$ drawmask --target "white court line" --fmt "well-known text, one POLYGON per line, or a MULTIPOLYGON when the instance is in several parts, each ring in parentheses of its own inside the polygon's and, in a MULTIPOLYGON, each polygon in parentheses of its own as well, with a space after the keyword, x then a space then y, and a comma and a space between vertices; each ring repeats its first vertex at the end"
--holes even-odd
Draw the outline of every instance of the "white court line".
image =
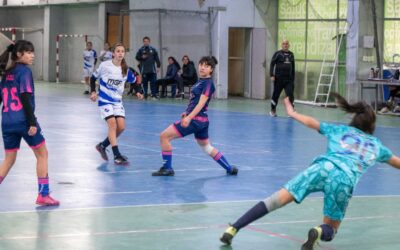
MULTIPOLYGON (((0 237, 0 240, 15 240, 32 239, 36 239, 43 238, 41 239, 52 238, 68 238, 75 237, 98 236, 120 235, 123 234, 132 234, 166 232, 186 231, 195 230, 202 230, 220 228, 227 226, 225 225, 207 225, 203 226, 182 227, 170 228, 166 228, 144 229, 132 230, 120 231, 98 232, 85 232, 69 234, 56 234, 36 235, 38 234, 25 236, 6 236, 0 237)), ((273 222, 255 223, 249 224, 253 226, 268 225, 295 224, 314 223, 318 220, 296 220, 292 221, 279 221, 273 222)), ((392 216, 366 216, 368 217, 363 217, 347 218, 347 220, 364 220, 377 219, 396 218, 392 216)))
MULTIPOLYGON (((178 167, 173 169, 176 172, 194 172, 192 171, 198 172, 211 171, 217 173, 220 171, 226 171, 216 165, 215 167, 205 168, 192 168, 182 169, 178 167)), ((154 168, 155 169, 132 170, 110 171, 106 172, 102 172, 96 171, 96 173, 112 174, 129 173, 150 173, 159 168, 154 168)), ((240 171, 269 170, 275 170, 276 168, 272 166, 252 166, 240 165, 239 168, 240 171)), ((52 172, 51 176, 77 176, 75 177, 83 176, 92 175, 93 171, 91 172, 84 172, 74 173, 66 172, 62 173, 58 172, 52 172)), ((15 177, 21 177, 32 178, 32 172, 27 173, 25 172, 20 174, 9 174, 8 177, 12 176, 15 177)), ((303 167, 303 165, 296 165, 292 166, 288 165, 285 169, 291 169, 296 170, 300 168, 298 167, 303 167)), ((215 163, 211 159, 210 162, 215 163)), ((196 167, 198 166, 193 166, 196 167)))
MULTIPOLYGON (((60 208, 56 208, 49 210, 31 210, 9 211, 0 211, 0 214, 26 213, 50 212, 53 213, 55 212, 74 211, 97 210, 106 209, 131 208, 153 207, 174 206, 185 206, 198 205, 219 204, 240 203, 259 202, 263 198, 255 200, 242 200, 220 201, 201 202, 183 203, 171 203, 155 204, 133 205, 118 206, 96 207, 72 208, 68 208, 64 209, 60 208)), ((370 196, 367 195, 363 196, 353 196, 352 199, 357 198, 400 198, 400 195, 382 195, 370 196)), ((311 200, 318 199, 323 199, 323 197, 306 197, 311 200)))

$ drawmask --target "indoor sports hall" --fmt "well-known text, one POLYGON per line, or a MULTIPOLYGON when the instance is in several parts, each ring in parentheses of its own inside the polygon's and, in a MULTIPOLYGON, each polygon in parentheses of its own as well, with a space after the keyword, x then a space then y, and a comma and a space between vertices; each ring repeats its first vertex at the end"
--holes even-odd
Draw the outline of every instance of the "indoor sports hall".
MULTIPOLYGON (((35 47, 35 63, 31 66, 35 87, 35 115, 40 123, 47 146, 51 195, 61 202, 59 206, 39 206, 34 203, 37 195, 36 157, 26 143, 22 141, 16 162, 0 186, 0 249, 71 249, 206 250, 301 249, 309 229, 322 223, 323 193, 313 193, 300 204, 292 203, 263 217, 241 230, 229 247, 218 240, 226 228, 254 205, 277 191, 287 182, 309 166, 313 159, 326 151, 328 145, 325 137, 286 115, 282 93, 276 108, 276 116, 269 115, 274 85, 270 78, 270 63, 275 51, 281 49, 281 41, 288 40, 295 59, 294 102, 295 111, 332 124, 348 124, 352 116, 337 108, 330 94, 337 91, 352 103, 361 100, 371 104, 377 115, 375 135, 396 155, 400 155, 400 119, 396 108, 400 103, 400 97, 390 95, 398 82, 395 75, 400 63, 399 32, 396 27, 400 24, 399 0, 325 0, 164 0, 96 1, 92 0, 22 1, 0 1, 0 35, 11 41, 31 40, 35 47), (163 164, 160 145, 160 133, 172 123, 178 121, 190 102, 190 91, 196 86, 184 87, 184 98, 170 98, 173 88, 167 87, 167 98, 149 98, 141 100, 124 92, 123 99, 126 127, 124 133, 117 139, 119 147, 130 163, 122 166, 102 159, 94 147, 107 136, 107 125, 101 117, 97 103, 91 101, 82 82, 82 53, 88 40, 93 42, 93 47, 99 54, 105 42, 113 44, 121 40, 127 47, 126 62, 140 72, 135 56, 144 36, 151 37, 151 45, 158 50, 161 63, 157 78, 162 78, 167 72, 167 57, 174 56, 180 64, 182 56, 188 54, 198 70, 197 63, 202 56, 213 55, 219 60, 213 75, 215 91, 207 112, 210 121, 209 140, 239 171, 237 175, 230 175, 199 148, 193 135, 172 141, 174 176, 152 176, 163 164)), ((319 242, 315 249, 354 249, 377 250, 397 249, 400 243, 397 233, 400 229, 400 171, 387 164, 378 163, 364 174, 356 187, 339 230, 332 242, 319 242)), ((0 159, 4 161, 5 151, 0 150, 0 159)), ((112 150, 106 151, 111 159, 112 150)))

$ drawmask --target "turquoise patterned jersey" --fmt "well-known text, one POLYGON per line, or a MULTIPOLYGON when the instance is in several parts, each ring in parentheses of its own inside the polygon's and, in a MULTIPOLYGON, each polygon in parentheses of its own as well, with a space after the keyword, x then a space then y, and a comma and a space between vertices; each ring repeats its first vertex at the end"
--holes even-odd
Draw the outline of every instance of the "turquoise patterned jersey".
POLYGON ((392 152, 382 144, 379 139, 371 135, 365 133, 353 127, 344 125, 337 125, 325 123, 320 123, 320 133, 328 138, 328 148, 326 153, 314 159, 313 163, 327 160, 331 162, 346 173, 352 182, 353 185, 357 184, 361 176, 365 173, 367 169, 373 166, 378 162, 387 162, 392 156, 392 152))

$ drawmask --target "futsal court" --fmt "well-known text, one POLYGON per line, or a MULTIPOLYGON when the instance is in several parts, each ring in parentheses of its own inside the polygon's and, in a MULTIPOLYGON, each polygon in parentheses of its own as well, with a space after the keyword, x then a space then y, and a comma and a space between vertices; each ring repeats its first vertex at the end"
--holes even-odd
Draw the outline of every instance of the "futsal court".
MULTIPOLYGON (((233 222, 257 202, 272 194, 298 173, 309 165, 314 157, 326 151, 326 141, 324 137, 286 116, 281 101, 278 107, 278 118, 267 116, 270 102, 244 99, 212 100, 209 111, 211 144, 223 153, 229 162, 239 168, 239 176, 228 176, 223 169, 200 149, 192 136, 173 141, 174 150, 172 164, 175 169, 175 177, 152 177, 151 172, 157 170, 162 164, 159 142, 159 133, 178 118, 186 107, 188 100, 163 99, 159 101, 140 101, 132 97, 125 97, 124 104, 126 111, 126 129, 119 139, 120 151, 129 157, 130 165, 126 167, 116 166, 112 161, 104 162, 94 147, 107 135, 107 124, 101 120, 97 104, 81 93, 83 86, 74 84, 36 83, 36 114, 43 130, 49 152, 49 171, 52 196, 62 202, 58 208, 37 207, 34 202, 37 194, 37 189, 34 154, 23 142, 16 163, 0 187, 0 249, 82 249, 195 250, 229 249, 242 250, 265 249, 300 249, 310 227, 321 224, 323 201, 320 194, 313 195, 300 204, 291 204, 266 216, 240 231, 231 246, 223 246, 218 239, 229 222, 233 222)), ((341 227, 333 242, 321 244, 320 249, 351 249, 376 250, 398 249, 400 225, 400 171, 380 163, 365 174, 356 189, 341 227)), ((378 116, 378 125, 375 133, 395 154, 399 155, 400 122, 398 117, 378 116)), ((314 116, 322 121, 345 122, 350 118, 337 109, 306 106, 300 104, 295 107, 299 112, 314 116)))

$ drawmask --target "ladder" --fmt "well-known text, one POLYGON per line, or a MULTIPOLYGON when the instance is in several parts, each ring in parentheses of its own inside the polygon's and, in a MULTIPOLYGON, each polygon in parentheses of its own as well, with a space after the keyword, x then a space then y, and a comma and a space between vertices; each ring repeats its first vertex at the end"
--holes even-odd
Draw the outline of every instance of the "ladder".
POLYGON ((334 62, 327 62, 327 58, 328 54, 324 52, 324 56, 319 77, 318 83, 316 89, 313 105, 323 104, 326 108, 328 105, 329 96, 331 91, 334 80, 336 69, 338 65, 339 57, 340 50, 343 38, 347 31, 347 23, 345 28, 341 28, 338 33, 339 39, 334 57, 334 62), (325 99, 325 102, 321 102, 320 98, 321 99, 325 99))

